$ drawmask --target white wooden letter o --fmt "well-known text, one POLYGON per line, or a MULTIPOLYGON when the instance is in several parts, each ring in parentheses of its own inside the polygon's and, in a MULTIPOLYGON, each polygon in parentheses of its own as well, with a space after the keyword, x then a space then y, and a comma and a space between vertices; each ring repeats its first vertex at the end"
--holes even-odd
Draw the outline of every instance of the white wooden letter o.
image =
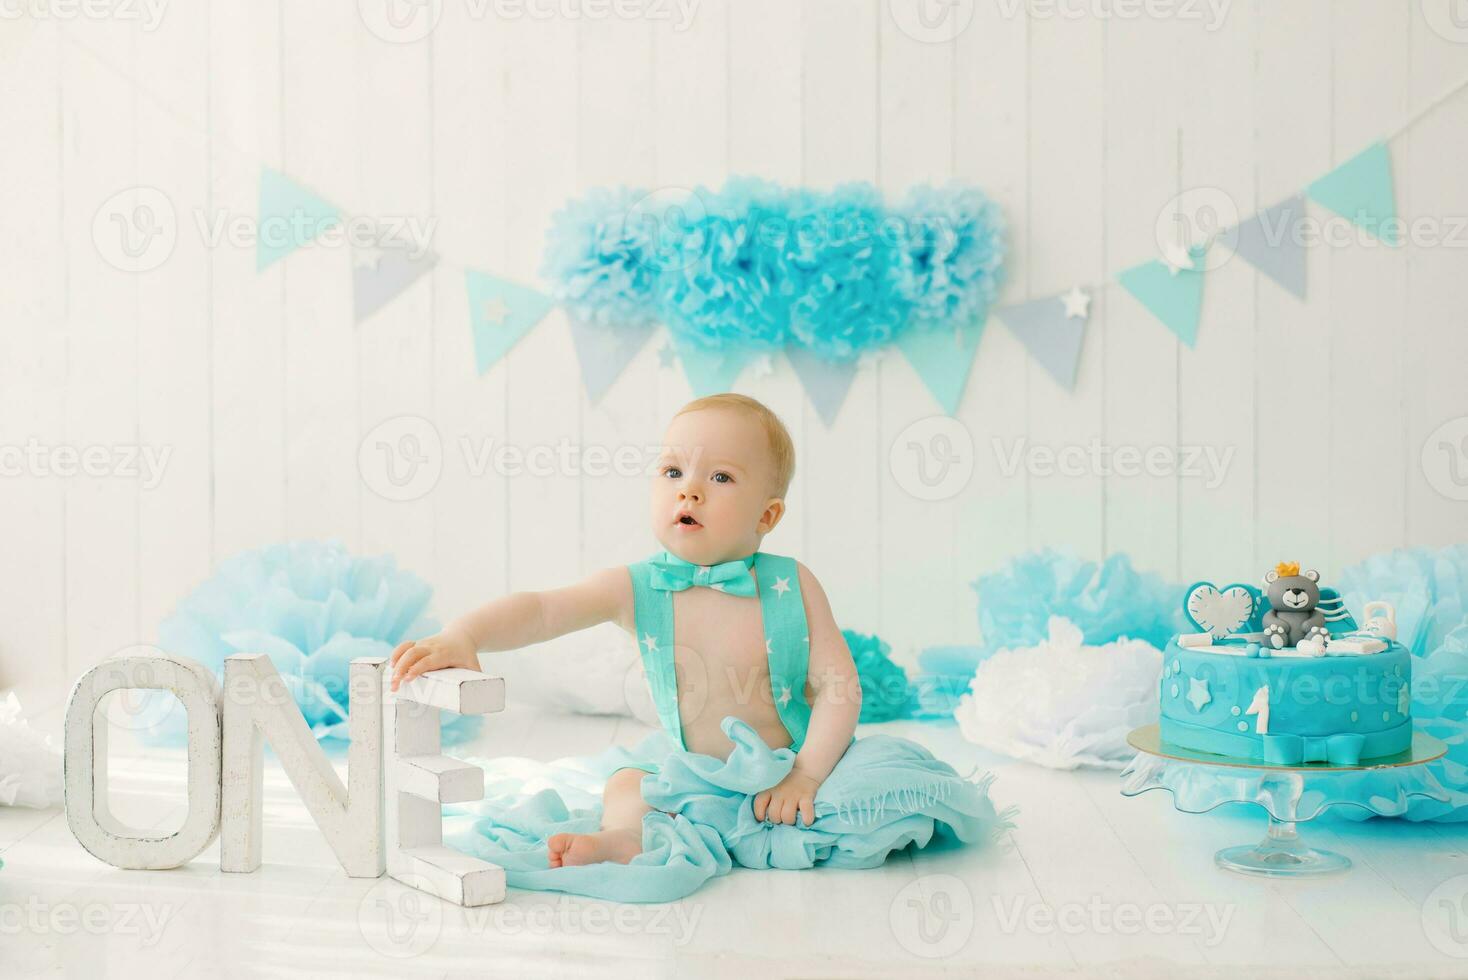
POLYGON ((94 857, 119 868, 134 870, 171 869, 186 863, 210 845, 220 832, 221 742, 220 686, 213 674, 196 661, 156 651, 156 655, 113 657, 87 671, 75 684, 66 711, 64 744, 65 806, 68 823, 75 837, 94 857), (188 738, 187 818, 178 830, 165 836, 127 827, 114 818, 110 810, 107 789, 107 718, 98 710, 105 695, 115 690, 152 689, 174 693, 187 712, 188 738))

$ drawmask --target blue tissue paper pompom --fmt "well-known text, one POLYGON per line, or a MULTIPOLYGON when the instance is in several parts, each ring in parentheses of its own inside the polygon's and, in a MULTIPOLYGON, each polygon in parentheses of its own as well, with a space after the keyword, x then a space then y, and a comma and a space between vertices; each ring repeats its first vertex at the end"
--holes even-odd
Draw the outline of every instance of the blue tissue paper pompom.
POLYGON ((920 706, 919 717, 925 720, 955 721, 954 713, 963 695, 969 692, 978 664, 996 652, 997 648, 964 644, 943 644, 923 648, 918 654, 919 672, 913 682, 918 691, 920 706))
MULTIPOLYGON (((186 596, 159 626, 159 646, 170 653, 195 659, 222 678, 224 658, 237 653, 267 653, 318 740, 348 739, 349 663, 359 657, 388 657, 399 641, 432 635, 439 625, 424 614, 433 590, 417 575, 397 568, 393 557, 356 558, 337 542, 294 541, 241 553, 221 563, 212 577, 186 596)), ((185 731, 181 712, 169 712, 143 733, 156 739, 178 739, 185 731)), ((445 741, 462 740, 477 731, 479 718, 445 713, 445 741)))
POLYGON ((978 596, 978 615, 982 644, 974 650, 973 665, 956 664, 954 654, 962 648, 944 648, 943 662, 919 659, 924 671, 951 673, 966 665, 972 675, 979 663, 999 649, 1036 646, 1047 639, 1050 616, 1066 617, 1081 630, 1085 645, 1100 646, 1125 637, 1144 641, 1162 650, 1175 634, 1184 631, 1182 587, 1165 583, 1158 575, 1136 572, 1126 554, 1114 554, 1099 564, 1047 549, 1025 553, 1011 560, 1000 571, 979 577, 973 584, 978 596))
POLYGON ((905 669, 890 659, 890 645, 876 636, 842 630, 858 672, 863 698, 859 722, 874 723, 897 720, 913 720, 925 722, 952 723, 954 709, 961 695, 968 690, 971 674, 961 677, 943 676, 924 672, 911 677, 905 669))
POLYGON ((826 360, 849 360, 893 342, 904 330, 964 325, 982 320, 1000 287, 1005 250, 1001 210, 978 190, 957 186, 914 189, 899 208, 888 208, 876 188, 866 182, 843 185, 827 192, 785 188, 756 178, 733 178, 718 192, 703 187, 691 193, 596 189, 554 215, 543 266, 554 296, 578 319, 609 325, 641 325, 659 318, 679 340, 706 349, 770 350, 798 346, 826 360))
POLYGON ((983 321, 1001 286, 1005 253, 1004 226, 1001 209, 976 188, 957 185, 938 188, 923 186, 911 190, 900 213, 903 220, 905 254, 901 282, 902 291, 912 306, 913 326, 921 328, 968 324, 983 321))
POLYGON ((1442 646, 1449 634, 1468 618, 1468 545, 1437 548, 1402 549, 1370 557, 1341 572, 1339 591, 1358 622, 1363 622, 1364 604, 1369 601, 1382 600, 1392 603, 1396 612, 1397 640, 1419 657, 1442 646))
MULTIPOLYGON (((1415 728, 1447 743, 1448 754, 1427 766, 1450 796, 1447 802, 1411 799, 1405 819, 1451 822, 1468 821, 1468 546, 1459 545, 1440 548, 1401 549, 1371 557, 1342 571, 1340 591, 1355 616, 1363 621, 1364 603, 1375 600, 1389 601, 1396 610, 1397 639, 1417 656, 1412 669, 1411 712, 1415 728)), ((1362 819, 1354 808, 1340 808, 1343 817, 1362 819)))
POLYGON ((1456 822, 1468 820, 1468 621, 1461 622, 1445 635, 1441 643, 1421 658, 1413 661, 1411 710, 1415 729, 1447 742, 1448 752, 1443 758, 1428 764, 1429 770, 1449 793, 1449 799, 1446 803, 1417 798, 1410 802, 1406 818, 1410 820, 1434 820, 1456 822))
POLYGON ((909 715, 914 692, 905 670, 890 659, 890 646, 875 635, 868 635, 844 629, 843 634, 856 666, 862 693, 862 702, 859 721, 865 723, 889 721, 909 715))
POLYGON ((979 600, 979 622, 985 648, 1033 646, 1046 638, 1050 616, 1063 616, 1082 630, 1085 645, 1103 645, 1124 637, 1143 640, 1161 649, 1183 628, 1183 589, 1152 574, 1138 573, 1125 553, 1112 555, 1100 565, 1046 549, 1019 556, 998 573, 980 577, 974 584, 979 600))
POLYGON ((906 324, 913 304, 902 288, 901 264, 903 244, 902 222, 886 214, 877 191, 867 183, 840 186, 830 194, 797 200, 792 209, 788 260, 795 277, 795 295, 789 316, 793 339, 820 357, 832 360, 849 360, 891 342, 906 324))
POLYGON ((754 179, 731 180, 720 194, 700 188, 686 210, 687 228, 673 259, 663 264, 659 284, 658 306, 662 319, 672 332, 703 348, 778 349, 789 341, 789 298, 791 278, 787 261, 788 195, 771 183, 754 179))
MULTIPOLYGON (((1447 744, 1447 755, 1426 764, 1426 768, 1448 794, 1445 802, 1418 797, 1408 798, 1402 818, 1413 821, 1468 822, 1468 620, 1464 620, 1447 633, 1439 646, 1414 659, 1411 689, 1411 712, 1415 730, 1436 737, 1447 744)), ((1389 776, 1395 771, 1387 767, 1362 787, 1361 793, 1390 799, 1395 793, 1389 776)), ((1374 815, 1358 806, 1338 806, 1326 811, 1329 816, 1356 821, 1372 819, 1374 815)))
POLYGON ((583 199, 573 200, 553 215, 542 270, 552 284, 552 294, 573 316, 585 322, 614 326, 646 324, 656 318, 656 285, 659 271, 666 262, 669 245, 666 224, 669 212, 666 205, 640 190, 596 188, 583 199))

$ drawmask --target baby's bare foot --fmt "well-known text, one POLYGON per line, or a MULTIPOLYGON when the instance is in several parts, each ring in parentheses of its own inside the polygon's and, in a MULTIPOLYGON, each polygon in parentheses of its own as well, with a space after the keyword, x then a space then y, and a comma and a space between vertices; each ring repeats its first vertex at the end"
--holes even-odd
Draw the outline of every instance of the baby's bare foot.
POLYGON ((640 828, 607 830, 586 834, 561 833, 552 836, 547 840, 549 867, 554 868, 565 866, 576 866, 603 862, 628 863, 641 852, 642 834, 640 828))

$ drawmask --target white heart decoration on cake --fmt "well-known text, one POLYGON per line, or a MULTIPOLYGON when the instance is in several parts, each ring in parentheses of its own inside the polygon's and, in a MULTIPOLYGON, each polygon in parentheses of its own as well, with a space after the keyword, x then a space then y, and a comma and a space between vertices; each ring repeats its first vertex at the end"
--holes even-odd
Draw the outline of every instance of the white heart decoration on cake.
POLYGON ((1248 589, 1241 585, 1229 586, 1221 591, 1211 583, 1204 582, 1194 586, 1187 596, 1186 609, 1189 617, 1198 628, 1216 637, 1228 636, 1238 631, 1251 620, 1254 610, 1254 598, 1248 589))

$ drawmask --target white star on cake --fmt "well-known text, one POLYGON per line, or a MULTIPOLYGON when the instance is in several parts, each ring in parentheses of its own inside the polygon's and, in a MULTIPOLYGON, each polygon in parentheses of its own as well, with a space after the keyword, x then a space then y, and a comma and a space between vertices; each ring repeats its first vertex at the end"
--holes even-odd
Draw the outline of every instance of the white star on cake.
POLYGON ((1195 711, 1201 711, 1212 699, 1207 680, 1194 677, 1190 677, 1189 691, 1186 699, 1192 704, 1195 711))

